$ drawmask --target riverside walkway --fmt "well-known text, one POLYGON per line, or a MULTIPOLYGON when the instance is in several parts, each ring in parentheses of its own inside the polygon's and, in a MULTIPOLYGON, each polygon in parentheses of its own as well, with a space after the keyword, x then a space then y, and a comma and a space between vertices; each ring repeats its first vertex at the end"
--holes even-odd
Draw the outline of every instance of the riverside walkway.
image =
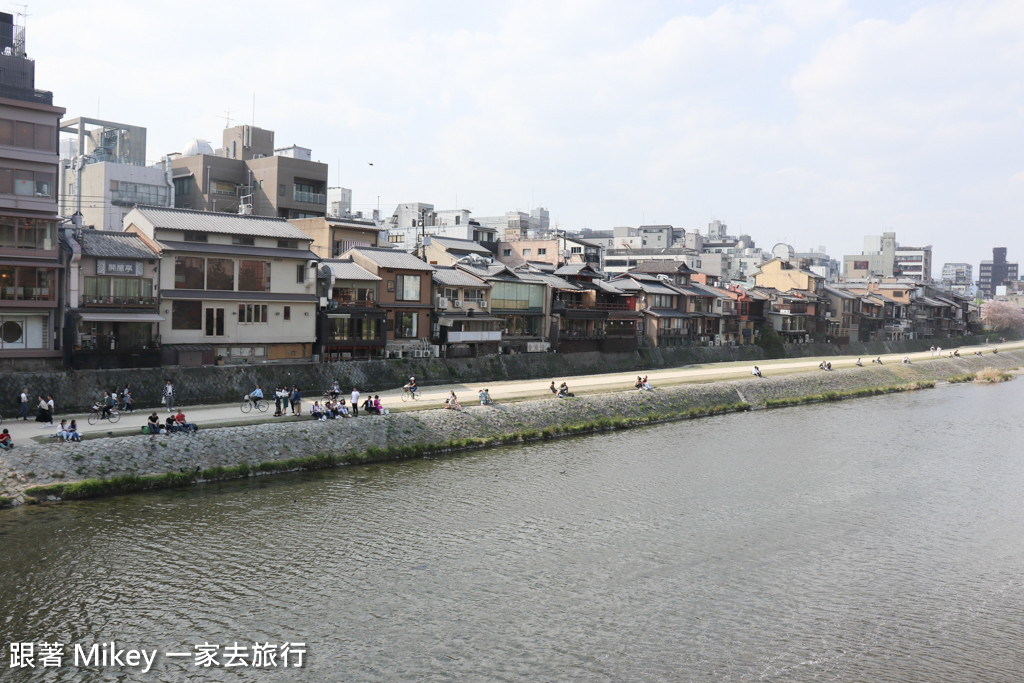
MULTIPOLYGON (((453 383, 420 387, 420 401, 401 402, 401 387, 383 391, 363 391, 362 401, 369 395, 379 395, 384 406, 393 412, 442 408, 450 392, 454 390, 463 406, 478 404, 477 392, 486 387, 497 403, 551 397, 549 386, 553 379, 557 385, 564 381, 576 396, 632 390, 638 374, 647 375, 654 388, 746 378, 756 363, 765 377, 820 371, 818 366, 823 361, 831 362, 833 370, 854 367, 857 356, 821 356, 703 364, 651 371, 639 371, 467 384, 453 383)), ((78 429, 83 438, 140 434, 148 416, 155 410, 162 420, 169 414, 163 406, 140 408, 131 413, 122 413, 119 423, 112 424, 104 420, 94 425, 87 424, 88 413, 68 414, 57 413, 53 428, 42 429, 35 421, 16 421, 6 414, 2 427, 9 430, 16 445, 52 442, 58 449, 61 445, 53 438, 61 419, 77 420, 78 429)), ((188 421, 206 428, 261 423, 309 420, 309 409, 314 401, 321 400, 325 387, 302 387, 302 417, 273 417, 273 400, 267 413, 251 412, 245 415, 239 410, 240 401, 228 404, 206 405, 190 405, 187 396, 177 396, 176 408, 183 411, 188 421)), ((900 364, 906 355, 912 363, 942 362, 953 349, 943 349, 939 354, 927 350, 906 354, 889 354, 880 356, 884 365, 900 364)), ((989 345, 958 347, 960 355, 991 354, 996 350, 1024 349, 1023 340, 989 345)), ((351 387, 343 387, 342 397, 348 402, 351 387)), ((868 367, 874 358, 861 356, 862 363, 868 367)))

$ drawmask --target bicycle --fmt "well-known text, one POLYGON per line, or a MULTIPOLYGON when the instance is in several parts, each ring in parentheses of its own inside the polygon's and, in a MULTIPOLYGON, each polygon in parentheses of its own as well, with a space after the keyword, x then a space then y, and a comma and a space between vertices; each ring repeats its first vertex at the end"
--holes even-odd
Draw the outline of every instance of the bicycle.
POLYGON ((407 384, 403 386, 403 392, 401 396, 401 401, 405 402, 411 399, 414 401, 419 400, 419 389, 411 390, 410 385, 407 384))
POLYGON ((251 396, 245 395, 240 407, 241 412, 248 413, 255 407, 260 412, 265 412, 269 409, 269 404, 265 399, 261 398, 254 401, 251 396))
POLYGON ((104 415, 104 411, 103 406, 95 403, 88 417, 88 422, 90 425, 94 425, 102 419, 105 419, 112 423, 118 422, 120 418, 120 413, 117 407, 111 407, 108 414, 104 415))

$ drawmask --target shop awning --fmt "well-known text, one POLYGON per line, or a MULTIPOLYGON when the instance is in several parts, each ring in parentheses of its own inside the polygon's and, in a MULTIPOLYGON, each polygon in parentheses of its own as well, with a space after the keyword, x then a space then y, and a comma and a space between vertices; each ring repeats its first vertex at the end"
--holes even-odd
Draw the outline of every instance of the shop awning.
POLYGON ((154 322, 162 322, 166 319, 159 314, 153 313, 122 313, 114 312, 110 313, 96 312, 84 312, 79 314, 82 321, 123 322, 135 322, 139 323, 154 322))

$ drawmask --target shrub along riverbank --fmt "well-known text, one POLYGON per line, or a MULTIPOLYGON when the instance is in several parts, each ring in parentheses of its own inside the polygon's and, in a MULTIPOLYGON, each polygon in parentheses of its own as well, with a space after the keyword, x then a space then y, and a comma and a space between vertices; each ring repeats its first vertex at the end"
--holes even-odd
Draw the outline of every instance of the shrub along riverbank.
POLYGON ((459 412, 442 409, 415 411, 324 422, 310 421, 211 428, 193 435, 143 436, 97 439, 81 443, 28 445, 0 455, 0 505, 96 497, 272 474, 396 460, 633 427, 723 413, 844 399, 925 388, 990 369, 1000 374, 1024 364, 1023 350, 979 357, 939 358, 910 365, 888 365, 662 388, 652 392, 623 392, 566 399, 550 398, 489 406, 470 406, 459 412))

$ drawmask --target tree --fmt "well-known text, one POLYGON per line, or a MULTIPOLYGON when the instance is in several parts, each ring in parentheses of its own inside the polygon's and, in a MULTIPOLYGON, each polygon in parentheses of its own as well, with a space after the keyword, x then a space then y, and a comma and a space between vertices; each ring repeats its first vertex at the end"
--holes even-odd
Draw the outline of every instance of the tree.
POLYGON ((989 301, 983 304, 981 311, 981 320, 994 331, 1000 332, 1004 331, 1019 334, 1024 333, 1024 311, 1018 306, 1008 301, 989 301))

